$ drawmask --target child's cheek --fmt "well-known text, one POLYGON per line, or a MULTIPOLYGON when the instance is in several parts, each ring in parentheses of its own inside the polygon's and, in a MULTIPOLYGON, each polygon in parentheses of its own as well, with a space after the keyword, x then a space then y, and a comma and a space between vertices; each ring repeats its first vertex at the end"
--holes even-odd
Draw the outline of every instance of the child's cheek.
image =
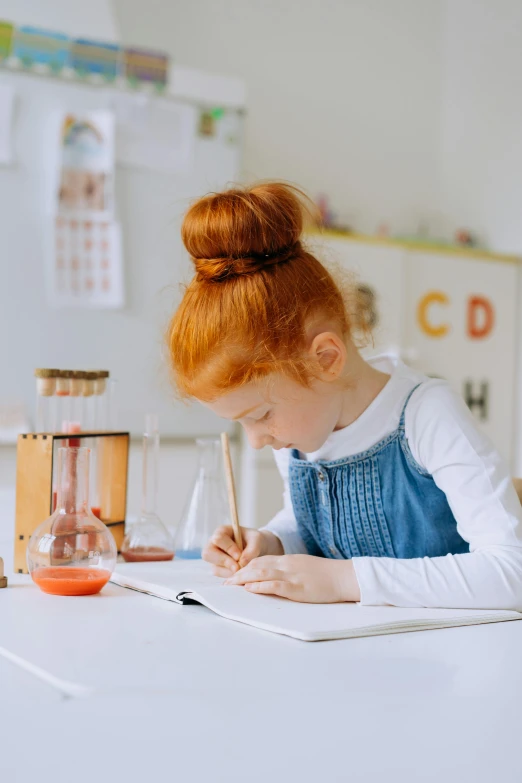
POLYGON ((277 440, 285 440, 285 433, 288 433, 292 426, 286 421, 279 421, 275 422, 269 422, 267 429, 270 436, 277 440))
POLYGON ((279 441, 289 441, 301 434, 306 427, 305 425, 306 417, 297 417, 293 416, 288 412, 284 418, 270 424, 268 428, 269 434, 275 439, 279 441))

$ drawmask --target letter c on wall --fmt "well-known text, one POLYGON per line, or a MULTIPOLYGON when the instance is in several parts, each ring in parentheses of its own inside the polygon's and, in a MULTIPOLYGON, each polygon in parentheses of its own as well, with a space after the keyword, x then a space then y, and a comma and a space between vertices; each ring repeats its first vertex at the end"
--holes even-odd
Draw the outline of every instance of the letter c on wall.
POLYGON ((448 305, 449 299, 447 295, 440 291, 430 291, 422 297, 418 304, 417 313, 417 317, 418 323, 422 331, 430 337, 437 338, 445 336, 449 330, 449 325, 445 323, 437 324, 432 323, 429 317, 429 310, 432 304, 448 305))

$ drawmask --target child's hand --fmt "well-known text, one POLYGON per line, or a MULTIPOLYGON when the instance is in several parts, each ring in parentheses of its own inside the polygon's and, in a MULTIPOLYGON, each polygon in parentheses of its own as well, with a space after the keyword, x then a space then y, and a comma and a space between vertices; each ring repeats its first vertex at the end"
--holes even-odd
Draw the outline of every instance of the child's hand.
POLYGON ((253 560, 244 568, 226 581, 226 585, 243 585, 251 592, 281 596, 295 601, 311 603, 334 603, 360 600, 360 592, 352 560, 336 560, 306 555, 287 555, 278 557, 266 556, 253 560))
POLYGON ((232 526, 223 526, 218 528, 204 549, 202 555, 203 559, 214 565, 214 575, 221 577, 230 577, 255 558, 267 555, 283 555, 283 548, 279 539, 268 531, 261 532, 257 530, 241 527, 244 549, 240 552, 234 540, 232 526))

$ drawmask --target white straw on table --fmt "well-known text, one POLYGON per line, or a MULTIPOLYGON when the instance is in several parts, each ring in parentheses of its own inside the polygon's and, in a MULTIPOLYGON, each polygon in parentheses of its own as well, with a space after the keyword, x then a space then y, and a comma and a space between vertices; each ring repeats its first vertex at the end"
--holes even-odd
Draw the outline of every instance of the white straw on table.
POLYGON ((225 466, 225 471, 227 486, 228 497, 233 529, 235 542, 241 552, 243 551, 243 544, 241 530, 239 522, 237 507, 234 478, 233 473, 228 434, 225 432, 221 434, 221 440, 225 466))

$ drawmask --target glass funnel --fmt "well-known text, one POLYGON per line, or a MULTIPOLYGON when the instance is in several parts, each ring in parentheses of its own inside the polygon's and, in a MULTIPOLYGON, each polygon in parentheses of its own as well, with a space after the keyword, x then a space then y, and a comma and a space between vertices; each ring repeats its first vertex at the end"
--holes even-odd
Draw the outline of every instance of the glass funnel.
POLYGON ((117 551, 113 536, 105 525, 93 515, 88 502, 89 494, 89 484, 90 450, 85 447, 66 447, 58 449, 58 470, 57 503, 55 512, 34 531, 29 541, 27 551, 27 563, 32 579, 44 592, 56 595, 89 595, 99 592, 109 580, 116 563, 117 551))
POLYGON ((172 560, 174 556, 174 543, 173 538, 156 513, 158 480, 159 456, 159 440, 158 417, 154 415, 147 415, 143 440, 142 507, 140 517, 130 528, 125 537, 121 551, 122 556, 127 562, 166 561, 172 560))
POLYGON ((195 481, 176 536, 176 553, 179 558, 193 559, 201 557, 202 549, 218 526, 231 524, 230 514, 228 505, 220 439, 196 439, 198 450, 198 467, 195 481))

